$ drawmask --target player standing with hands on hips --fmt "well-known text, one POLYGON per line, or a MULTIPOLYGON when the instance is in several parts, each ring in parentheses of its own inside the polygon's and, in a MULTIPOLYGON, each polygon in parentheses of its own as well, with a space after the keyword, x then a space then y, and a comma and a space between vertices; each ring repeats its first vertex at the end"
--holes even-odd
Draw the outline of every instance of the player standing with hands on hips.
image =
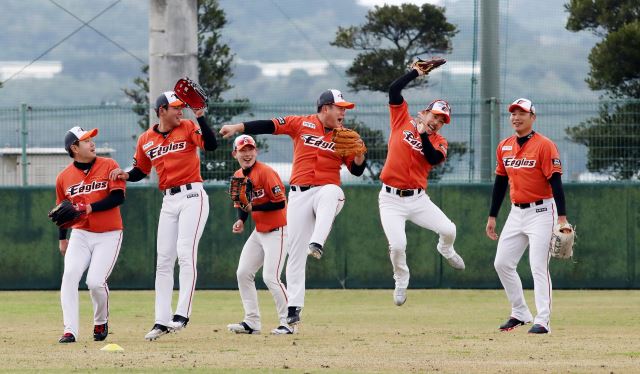
POLYGON ((257 293, 255 285, 255 274, 262 267, 262 276, 274 299, 280 323, 271 333, 278 335, 295 333, 294 326, 290 326, 286 323, 287 311, 287 295, 285 286, 281 281, 281 274, 287 251, 286 200, 284 186, 277 172, 267 165, 256 160, 258 152, 255 140, 250 135, 241 135, 234 140, 233 156, 238 162, 241 168, 235 172, 234 178, 248 178, 252 186, 251 199, 246 207, 236 203, 238 218, 233 225, 232 232, 238 234, 243 232, 246 219, 251 214, 256 226, 243 247, 237 270, 237 277, 240 294, 245 312, 245 316, 243 322, 227 325, 228 329, 236 333, 253 334, 260 333, 261 325, 257 293))
POLYGON ((363 141, 358 139, 360 153, 344 156, 337 153, 332 139, 337 129, 343 127, 346 110, 355 108, 355 104, 345 101, 340 90, 330 89, 323 92, 317 101, 317 114, 298 116, 277 117, 270 120, 260 120, 223 126, 219 131, 226 139, 237 133, 287 135, 291 137, 294 144, 293 166, 287 214, 289 245, 289 257, 286 271, 287 289, 289 294, 287 324, 294 325, 300 322, 300 313, 304 305, 306 264, 307 254, 320 259, 324 250, 324 246, 334 220, 343 207, 345 198, 344 193, 340 187, 340 165, 345 164, 352 175, 361 176, 366 166, 363 141))
POLYGON ((550 253, 549 248, 555 223, 567 223, 564 193, 561 180, 562 168, 557 146, 549 139, 531 129, 537 117, 535 108, 530 100, 522 98, 513 102, 509 107, 511 125, 515 129, 515 134, 501 141, 496 150, 496 173, 486 231, 487 237, 497 241, 496 218, 509 184, 512 207, 499 239, 494 265, 511 305, 511 314, 509 319, 498 328, 502 331, 508 331, 533 321, 534 325, 530 328, 529 333, 545 334, 550 332, 551 293, 552 288, 549 270, 550 253), (516 268, 528 244, 529 258, 534 284, 534 291, 537 314, 534 319, 525 300, 521 281, 516 268))
POLYGON ((406 250, 407 242, 404 224, 407 220, 439 234, 437 249, 454 269, 465 270, 464 260, 456 253, 453 246, 456 236, 456 226, 430 199, 426 193, 428 174, 433 167, 445 161, 447 153, 448 141, 438 133, 443 126, 450 123, 451 108, 447 102, 439 99, 432 102, 414 118, 410 116, 407 103, 401 94, 402 89, 411 81, 445 63, 445 59, 433 59, 428 61, 420 60, 412 65, 410 71, 393 82, 389 87, 390 132, 387 158, 380 177, 383 183, 379 198, 379 206, 382 225, 389 244, 389 252, 395 279, 394 302, 399 306, 405 304, 410 275, 406 259, 406 250))
POLYGON ((151 168, 155 167, 159 180, 159 188, 164 196, 158 224, 157 241, 157 263, 155 285, 156 296, 155 307, 155 325, 146 335, 144 339, 153 340, 169 332, 176 332, 187 326, 191 313, 197 275, 197 260, 198 244, 208 217, 209 209, 208 196, 203 188, 198 147, 211 152, 217 148, 216 136, 209 127, 204 116, 204 108, 194 110, 198 124, 182 118, 185 104, 176 95, 174 91, 166 91, 157 98, 154 108, 159 119, 159 123, 152 126, 139 137, 132 169, 127 171, 119 170, 112 172, 112 178, 126 180, 132 182, 140 181, 151 172, 151 168), (172 317, 172 297, 174 281, 174 268, 177 257, 179 267, 179 293, 177 306, 172 317))
POLYGON ((121 245, 123 228, 119 205, 123 204, 125 197, 125 183, 121 181, 110 181, 109 172, 120 167, 113 159, 96 156, 96 148, 93 139, 98 133, 97 129, 86 131, 79 127, 72 127, 65 136, 65 149, 73 160, 56 178, 56 201, 59 205, 48 214, 59 227, 59 249, 64 258, 64 269, 61 288, 61 300, 64 324, 64 335, 59 339, 60 343, 74 343, 79 333, 79 300, 78 286, 83 274, 87 270, 86 283, 90 292, 94 310, 94 341, 104 341, 108 335, 109 293, 107 281, 117 260, 121 245), (70 239, 66 239, 68 228, 72 228, 70 239))

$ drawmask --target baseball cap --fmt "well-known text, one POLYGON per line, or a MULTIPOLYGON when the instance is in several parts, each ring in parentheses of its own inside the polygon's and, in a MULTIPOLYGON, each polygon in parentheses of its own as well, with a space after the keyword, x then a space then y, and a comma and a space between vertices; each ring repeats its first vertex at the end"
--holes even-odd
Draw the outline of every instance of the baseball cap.
POLYGON ((317 107, 320 107, 324 105, 334 105, 348 109, 352 109, 355 107, 355 103, 347 102, 343 97, 341 91, 334 89, 328 89, 322 93, 317 101, 317 107))
POLYGON ((508 111, 511 112, 517 107, 521 109, 526 112, 531 112, 529 113, 535 114, 535 108, 533 104, 529 99, 524 98, 520 98, 516 100, 509 106, 508 111))
POLYGON ((98 132, 97 128, 91 129, 93 130, 86 131, 82 128, 78 126, 75 126, 68 131, 65 136, 65 150, 70 153, 70 148, 75 142, 85 140, 97 136, 98 132))
POLYGON ((184 106, 184 103, 180 100, 178 98, 174 91, 166 91, 159 96, 156 100, 154 108, 157 112, 161 106, 162 107, 166 105, 173 106, 184 106))
POLYGON ((239 135, 234 141, 234 150, 239 150, 248 145, 250 145, 256 148, 257 148, 255 140, 250 136, 248 135, 239 135))
POLYGON ((431 112, 435 114, 441 114, 446 117, 445 122, 446 124, 450 124, 451 108, 447 101, 440 99, 438 99, 433 101, 429 104, 425 110, 431 112))

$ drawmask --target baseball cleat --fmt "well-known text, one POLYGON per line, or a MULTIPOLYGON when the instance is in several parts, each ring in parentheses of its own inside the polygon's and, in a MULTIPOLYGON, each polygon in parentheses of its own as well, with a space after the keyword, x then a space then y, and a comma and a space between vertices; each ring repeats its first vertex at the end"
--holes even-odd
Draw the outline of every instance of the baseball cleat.
POLYGON ((499 330, 505 332, 510 331, 520 326, 524 326, 527 322, 522 321, 513 317, 510 317, 506 322, 499 327, 499 330))
POLYGON ((395 305, 399 306, 403 305, 406 301, 407 297, 407 288, 404 288, 396 287, 394 291, 394 301, 395 305))
POLYGON ((533 334, 545 334, 549 333, 549 330, 545 327, 539 324, 535 324, 529 329, 528 333, 533 334))
POLYGON ((108 335, 108 323, 103 324, 99 325, 94 325, 94 334, 93 332, 94 341, 104 341, 108 335))
POLYGON ((323 254, 323 246, 317 243, 313 242, 309 244, 308 255, 309 255, 319 260, 320 260, 323 254))
POLYGON ((281 325, 271 331, 271 334, 276 335, 280 335, 293 334, 297 333, 297 329, 295 326, 281 325))
POLYGON ((145 335, 145 339, 151 341, 158 339, 161 336, 169 333, 170 332, 166 326, 159 324, 155 324, 151 330, 145 335))
POLYGON ((457 270, 465 270, 465 264, 461 256, 456 253, 453 257, 447 259, 448 264, 452 267, 457 270))
POLYGON ((257 330, 253 329, 244 322, 239 322, 241 323, 236 323, 227 325, 228 330, 237 334, 260 334, 260 330, 257 330))
POLYGON ((172 321, 169 322, 167 327, 170 332, 177 332, 181 330, 186 327, 190 319, 179 315, 174 315, 172 321))
POLYGON ((286 319, 287 324, 290 325, 295 325, 301 322, 300 314, 302 309, 302 307, 298 307, 292 306, 288 308, 288 315, 286 319))
POLYGON ((59 339, 59 343, 72 343, 76 342, 75 336, 71 333, 64 333, 64 335, 59 339))

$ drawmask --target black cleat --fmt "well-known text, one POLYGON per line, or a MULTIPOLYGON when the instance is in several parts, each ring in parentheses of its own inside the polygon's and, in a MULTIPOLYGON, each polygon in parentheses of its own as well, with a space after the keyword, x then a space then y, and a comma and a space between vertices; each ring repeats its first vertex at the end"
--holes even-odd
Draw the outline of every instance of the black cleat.
POLYGON ((94 325, 94 331, 93 335, 94 337, 94 341, 104 341, 108 335, 108 323, 103 324, 99 325, 94 325))
POLYGON ((539 324, 535 324, 529 329, 528 333, 533 334, 545 334, 549 333, 549 330, 543 326, 539 324))
POLYGON ((292 306, 288 308, 288 315, 286 319, 287 324, 291 325, 295 325, 299 323, 300 323, 301 319, 300 318, 300 313, 302 309, 302 307, 298 307, 292 306))
POLYGON ((66 333, 59 339, 59 343, 72 343, 76 342, 75 336, 71 333, 66 333))
POLYGON ((165 326, 160 324, 155 324, 151 330, 145 335, 145 339, 151 341, 158 339, 160 336, 170 333, 169 329, 165 326))
POLYGON ((500 331, 506 331, 504 332, 510 331, 520 326, 522 326, 526 324, 526 322, 517 319, 513 317, 509 317, 511 318, 508 320, 503 324, 499 327, 500 331))
POLYGON ((317 243, 313 242, 309 244, 308 255, 309 255, 319 260, 322 257, 323 253, 323 246, 317 243))

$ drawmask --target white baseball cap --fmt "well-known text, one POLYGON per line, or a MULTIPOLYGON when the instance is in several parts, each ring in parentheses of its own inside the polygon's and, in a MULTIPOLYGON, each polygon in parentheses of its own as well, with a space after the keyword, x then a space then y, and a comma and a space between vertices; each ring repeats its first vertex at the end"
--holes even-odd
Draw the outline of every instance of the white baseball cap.
POLYGON ((429 104, 425 110, 437 114, 441 114, 446 117, 445 122, 446 124, 450 124, 451 108, 447 101, 440 99, 438 99, 433 101, 429 104))
POLYGON ((348 109, 353 109, 355 106, 355 104, 345 100, 341 91, 334 89, 328 89, 322 93, 317 101, 317 107, 320 107, 324 105, 334 105, 348 109))
POLYGON ((250 145, 254 147, 254 148, 258 148, 255 141, 251 136, 247 135, 239 135, 234 141, 234 150, 239 150, 248 145, 250 145))
POLYGON ((535 114, 535 108, 531 101, 531 100, 524 98, 520 98, 516 100, 509 106, 508 111, 512 113, 515 108, 519 108, 526 112, 531 112, 529 113, 535 114))
POLYGON ((186 105, 177 97, 174 91, 166 91, 161 94, 156 100, 154 107, 156 111, 161 107, 165 106, 165 105, 177 107, 186 105))
POLYGON ((96 128, 86 131, 82 128, 78 126, 76 126, 67 131, 65 138, 65 150, 70 153, 70 148, 75 142, 80 141, 86 140, 95 137, 98 133, 98 129, 96 128))

